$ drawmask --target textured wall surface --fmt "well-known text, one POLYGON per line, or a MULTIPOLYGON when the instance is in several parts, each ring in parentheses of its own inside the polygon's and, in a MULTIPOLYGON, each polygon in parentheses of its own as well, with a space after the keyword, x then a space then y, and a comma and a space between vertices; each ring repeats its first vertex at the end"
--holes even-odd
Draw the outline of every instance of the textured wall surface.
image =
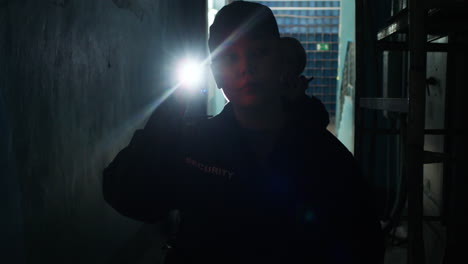
POLYGON ((148 233, 158 234, 157 228, 146 226, 120 216, 103 201, 101 190, 101 172, 119 150, 125 146, 136 128, 141 127, 149 112, 151 103, 168 87, 167 76, 170 71, 168 65, 186 50, 203 51, 206 37, 206 9, 204 1, 113 0, 2 0, 0 4, 0 142, 2 217, 0 229, 2 247, 5 252, 0 258, 1 263, 84 263, 121 263, 133 258, 129 263, 139 263, 135 256, 143 255, 144 249, 159 239, 148 238, 148 233))
MULTIPOLYGON (((347 83, 347 82, 344 70, 346 68, 350 72, 354 72, 354 63, 346 65, 346 61, 347 57, 354 62, 354 51, 350 54, 346 54, 349 49, 348 45, 354 45, 355 39, 355 1, 341 1, 339 43, 338 73, 337 74, 339 77, 337 81, 336 116, 336 136, 352 153, 354 150, 354 84, 348 85, 346 91, 343 91, 343 82, 347 83)), ((355 76, 347 78, 349 80, 355 80, 355 76)))

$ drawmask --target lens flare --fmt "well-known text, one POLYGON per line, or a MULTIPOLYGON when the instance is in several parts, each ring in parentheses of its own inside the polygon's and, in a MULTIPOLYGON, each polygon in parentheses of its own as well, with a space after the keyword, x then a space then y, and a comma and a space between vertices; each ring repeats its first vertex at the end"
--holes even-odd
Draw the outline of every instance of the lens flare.
POLYGON ((203 78, 203 68, 201 63, 197 63, 196 61, 192 60, 185 60, 179 65, 178 70, 178 79, 181 84, 181 85, 186 86, 192 87, 196 86, 200 84, 203 78))

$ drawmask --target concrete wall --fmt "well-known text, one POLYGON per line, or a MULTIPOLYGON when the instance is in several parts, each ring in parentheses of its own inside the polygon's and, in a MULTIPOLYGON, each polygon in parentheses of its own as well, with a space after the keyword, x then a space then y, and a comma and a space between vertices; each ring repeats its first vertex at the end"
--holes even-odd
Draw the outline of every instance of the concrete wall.
POLYGON ((206 1, 109 0, 1 0, 0 5, 0 146, 1 199, 2 211, 0 231, 2 253, 0 259, 2 263, 138 263, 151 243, 160 243, 158 227, 143 226, 141 233, 142 224, 120 216, 103 201, 101 193, 101 172, 119 150, 125 146, 136 128, 141 127, 151 110, 155 99, 170 85, 167 79, 172 61, 186 51, 204 52, 206 33, 206 1))

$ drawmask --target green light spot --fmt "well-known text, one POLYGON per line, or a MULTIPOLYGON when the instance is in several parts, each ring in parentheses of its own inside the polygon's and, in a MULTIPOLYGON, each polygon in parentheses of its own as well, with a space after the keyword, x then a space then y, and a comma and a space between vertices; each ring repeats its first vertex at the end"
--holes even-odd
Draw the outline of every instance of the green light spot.
POLYGON ((329 51, 330 48, 328 43, 317 43, 316 50, 319 51, 329 51))

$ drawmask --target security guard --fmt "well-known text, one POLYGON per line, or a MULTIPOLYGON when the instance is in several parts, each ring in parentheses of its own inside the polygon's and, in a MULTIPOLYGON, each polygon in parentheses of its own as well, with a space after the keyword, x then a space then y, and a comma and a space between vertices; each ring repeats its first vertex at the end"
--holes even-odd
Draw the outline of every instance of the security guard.
POLYGON ((170 210, 180 210, 181 220, 176 240, 166 263, 188 264, 193 263, 357 263, 380 263, 383 255, 383 246, 380 228, 371 200, 370 192, 360 174, 351 153, 327 130, 328 116, 322 104, 303 95, 298 96, 285 107, 284 100, 289 88, 282 82, 284 71, 280 40, 277 23, 270 9, 257 3, 233 2, 219 11, 210 30, 209 46, 212 56, 212 69, 216 82, 230 101, 217 117, 189 125, 185 124, 184 117, 179 115, 185 104, 184 100, 175 96, 167 101, 155 111, 144 129, 136 132, 129 146, 122 150, 104 172, 103 189, 105 200, 123 215, 142 221, 153 222, 163 219, 170 210))

